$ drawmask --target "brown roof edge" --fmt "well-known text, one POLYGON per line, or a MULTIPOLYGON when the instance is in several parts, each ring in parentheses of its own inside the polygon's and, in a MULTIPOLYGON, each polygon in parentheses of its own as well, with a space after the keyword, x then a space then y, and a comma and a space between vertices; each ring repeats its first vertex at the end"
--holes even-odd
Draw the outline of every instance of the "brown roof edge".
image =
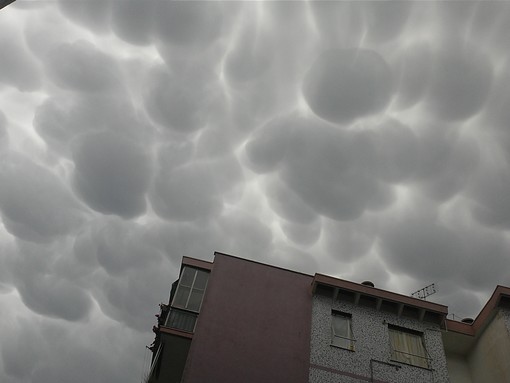
POLYGON ((193 334, 191 333, 186 332, 178 330, 163 326, 160 327, 160 332, 163 333, 171 335, 179 336, 179 337, 191 339, 193 338, 193 334))
POLYGON ((449 332, 455 332, 467 335, 474 336, 475 334, 473 326, 470 324, 465 323, 454 320, 449 319, 445 319, 445 329, 449 332))
POLYGON ((480 312, 472 324, 467 324, 460 322, 452 320, 447 320, 447 324, 449 331, 454 331, 465 334, 470 335, 475 335, 485 326, 487 322, 491 317, 494 311, 499 305, 500 301, 503 296, 510 297, 510 287, 503 286, 498 284, 493 293, 480 312))
POLYGON ((211 271, 213 266, 213 262, 206 261, 186 256, 182 256, 182 265, 185 266, 189 266, 203 269, 211 271))
POLYGON ((0 0, 0 9, 1 9, 14 2, 16 0, 0 0))
POLYGON ((253 260, 244 258, 237 256, 217 251, 215 251, 214 253, 215 257, 217 255, 224 256, 252 263, 269 267, 276 269, 306 276, 311 278, 314 276, 313 275, 293 270, 287 269, 283 267, 273 265, 253 260))
POLYGON ((385 290, 356 283, 316 273, 313 280, 313 284, 323 284, 338 288, 361 293, 379 298, 396 302, 435 312, 446 316, 448 312, 448 307, 444 305, 422 300, 385 290))

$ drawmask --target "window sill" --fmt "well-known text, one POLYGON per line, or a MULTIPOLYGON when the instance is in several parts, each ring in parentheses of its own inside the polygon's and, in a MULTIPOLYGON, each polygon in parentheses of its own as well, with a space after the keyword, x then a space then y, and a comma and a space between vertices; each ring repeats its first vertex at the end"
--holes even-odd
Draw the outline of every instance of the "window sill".
POLYGON ((354 347, 350 348, 346 348, 346 347, 339 346, 332 344, 330 344, 330 346, 338 349, 347 350, 345 351, 355 352, 355 351, 354 347))
POLYGON ((409 363, 408 363, 393 359, 390 359, 390 362, 394 363, 398 363, 403 365, 417 368, 422 369, 422 370, 433 371, 433 368, 429 367, 425 367, 409 363))

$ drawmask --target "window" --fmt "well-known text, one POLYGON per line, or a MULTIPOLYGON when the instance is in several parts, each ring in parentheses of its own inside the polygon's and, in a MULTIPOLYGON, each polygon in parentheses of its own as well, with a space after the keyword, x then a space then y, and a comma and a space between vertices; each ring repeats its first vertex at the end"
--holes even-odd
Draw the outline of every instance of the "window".
POLYGON ((195 327, 198 314, 196 313, 181 310, 172 308, 170 311, 166 325, 168 327, 192 333, 194 332, 195 327))
POLYGON ((331 345, 342 348, 354 351, 354 341, 353 337, 351 324, 352 318, 350 314, 348 314, 332 310, 332 319, 331 324, 332 334, 331 345))
POLYGON ((391 358, 392 360, 420 367, 429 368, 429 360, 425 346, 422 333, 398 327, 390 326, 389 330, 391 353, 391 358))
POLYGON ((208 272, 201 270, 188 267, 184 267, 179 282, 173 301, 172 306, 196 312, 199 312, 207 283, 208 277, 208 272))

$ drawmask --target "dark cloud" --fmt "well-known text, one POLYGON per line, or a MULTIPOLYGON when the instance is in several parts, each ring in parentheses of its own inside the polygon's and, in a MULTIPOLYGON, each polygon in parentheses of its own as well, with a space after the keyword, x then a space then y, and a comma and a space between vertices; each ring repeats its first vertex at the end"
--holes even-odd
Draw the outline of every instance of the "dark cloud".
POLYGON ((448 47, 438 53, 433 66, 433 74, 428 97, 428 102, 432 110, 438 117, 447 121, 452 121, 469 118, 477 113, 486 101, 492 84, 492 64, 486 54, 468 45, 462 49, 457 47, 448 47))
POLYGON ((364 17, 363 16, 366 32, 366 39, 372 42, 377 43, 387 42, 400 36, 409 18, 413 5, 411 2, 390 2, 386 4, 385 3, 364 3, 365 7, 362 6, 364 17))
POLYGON ((317 214, 309 207, 305 203, 295 192, 277 178, 273 178, 267 186, 267 191, 266 191, 269 203, 274 212, 288 221, 304 225, 312 223, 317 219, 317 214))
POLYGON ((129 43, 139 45, 145 45, 150 43, 153 35, 153 21, 155 12, 153 7, 146 4, 134 1, 114 1, 112 4, 112 11, 111 28, 117 36, 129 43))
POLYGON ((425 212, 420 209, 416 209, 406 212, 403 216, 385 227, 381 243, 384 259, 392 270, 401 273, 409 273, 421 279, 428 278, 435 280, 441 280, 447 278, 454 278, 458 280, 460 271, 458 267, 464 256, 463 252, 462 237, 457 233, 441 223, 437 216, 430 212, 425 212))
POLYGON ((374 224, 368 224, 361 220, 355 223, 338 222, 331 220, 325 220, 323 227, 323 242, 330 257, 336 260, 346 263, 359 262, 371 249, 376 239, 376 229, 374 224), (342 249, 340 254, 338 249, 342 249))
POLYGON ((510 228, 510 207, 507 196, 510 192, 510 175, 508 172, 508 166, 501 168, 493 168, 489 169, 485 168, 477 176, 477 182, 472 185, 472 195, 474 199, 472 210, 474 217, 481 223, 487 225, 505 228, 506 229, 510 228))
POLYGON ((224 194, 231 190, 241 179, 241 170, 236 160, 231 158, 221 158, 215 161, 194 161, 184 166, 173 168, 171 162, 168 166, 163 163, 159 174, 157 174, 153 189, 150 194, 151 204, 157 214, 166 219, 181 221, 191 221, 219 214, 222 210, 224 194))
POLYGON ((258 173, 264 173, 273 170, 282 160, 286 155, 286 151, 289 134, 291 134, 291 129, 294 123, 293 119, 282 118, 272 120, 256 131, 250 138, 246 145, 246 153, 250 168, 258 173))
POLYGON ((423 129, 419 137, 420 143, 418 150, 418 166, 417 179, 423 192, 433 198, 439 201, 444 201, 449 199, 462 190, 476 170, 479 162, 479 152, 478 145, 470 139, 454 131, 446 129, 437 129, 437 127, 429 127, 423 129))
POLYGON ((64 0, 58 0, 58 8, 64 15, 80 25, 88 28, 92 31, 98 33, 104 33, 110 30, 111 1, 107 0, 97 4, 84 2, 76 4, 72 1, 64 0))
POLYGON ((315 222, 310 224, 302 224, 282 221, 280 224, 282 230, 288 239, 297 246, 303 246, 307 247, 312 245, 316 243, 319 239, 321 234, 321 226, 319 222, 315 222))
POLYGON ((314 17, 314 27, 320 32, 320 40, 324 42, 326 46, 358 46, 366 30, 364 26, 362 7, 356 6, 355 4, 344 2, 311 2, 310 5, 311 12, 314 17))
POLYGON ((397 92, 395 98, 395 105, 399 108, 405 108, 412 107, 424 97, 430 85, 430 78, 432 71, 433 54, 429 45, 425 43, 420 43, 402 47, 398 54, 393 58, 391 63, 395 69, 396 84, 397 92))
POLYGON ((12 253, 8 254, 5 262, 12 274, 8 277, 11 284, 15 286, 24 304, 31 310, 41 315, 73 321, 81 320, 86 317, 92 305, 92 302, 88 293, 76 280, 70 280, 58 274, 54 268, 59 261, 67 256, 68 252, 65 247, 54 244, 44 246, 18 240, 16 247, 12 253))
POLYGON ((393 91, 392 74, 388 65, 382 57, 376 51, 361 49, 348 49, 326 51, 319 56, 305 76, 303 87, 303 94, 311 108, 318 116, 332 122, 347 123, 355 119, 382 111, 389 101, 393 91))
POLYGON ((141 379, 145 346, 151 342, 157 304, 166 299, 183 255, 210 260, 216 250, 312 274, 320 272, 356 281, 371 280, 379 287, 408 294, 434 281, 439 288, 433 300, 450 306, 455 315, 475 316, 497 283, 510 285, 507 261, 510 218, 508 166, 510 162, 510 77, 508 73, 510 4, 499 2, 388 3, 354 2, 187 2, 129 1, 59 2, 16 2, 1 11, 0 112, 0 306, 9 308, 0 318, 0 381, 8 383, 87 381, 129 382, 141 379))
POLYGON ((74 198, 64 183, 57 176, 47 169, 16 153, 9 153, 2 157, 2 164, 0 168, 0 209, 2 213, 4 226, 10 233, 22 239, 37 242, 50 242, 56 237, 70 233, 83 222, 83 211, 81 206, 74 198))
POLYGON ((131 100, 120 94, 108 95, 75 95, 71 96, 67 94, 48 98, 35 111, 33 125, 37 132, 50 148, 61 155, 70 156, 70 144, 73 139, 87 132, 111 131, 123 137, 132 139, 141 143, 150 142, 153 135, 153 129, 146 119, 140 116, 136 111, 131 100))
POLYGON ((157 3, 157 12, 154 22, 159 39, 174 45, 188 48, 203 47, 208 45, 218 38, 222 30, 222 4, 218 2, 204 2, 200 1, 189 4, 178 2, 165 2, 157 3))
POLYGON ((99 51, 91 42, 81 40, 71 44, 64 43, 57 46, 48 52, 46 67, 49 76, 57 85, 65 89, 83 92, 106 92, 115 88, 120 85, 119 71, 115 60, 111 57, 104 53, 99 51))
POLYGON ((184 78, 182 77, 171 75, 165 67, 156 67, 151 72, 149 82, 149 92, 145 100, 146 109, 152 119, 163 127, 172 129, 178 132, 189 133, 204 128, 208 120, 211 116, 211 109, 214 110, 214 105, 218 100, 219 93, 218 89, 211 84, 203 83, 193 76, 184 78))
POLYGON ((7 148, 8 143, 8 139, 7 126, 8 122, 7 119, 2 111, 0 111, 0 151, 3 149, 7 148))
POLYGON ((38 62, 29 54, 23 42, 17 34, 8 33, 8 28, 6 32, 1 34, 0 39, 0 50, 3 52, 0 58, 0 66, 2 69, 0 72, 0 83, 4 83, 17 88, 21 91, 34 91, 39 89, 42 83, 41 78, 41 73, 38 62))
POLYGON ((87 134, 77 138, 73 143, 73 159, 75 163, 75 169, 73 179, 76 190, 86 203, 93 209, 108 214, 114 214, 124 217, 129 218, 142 214, 146 209, 145 195, 151 179, 150 157, 141 145, 126 138, 116 136, 108 132, 87 134))
POLYGON ((362 134, 355 132, 344 132, 331 125, 315 120, 308 120, 304 119, 296 124, 289 135, 288 147, 280 175, 283 181, 307 204, 313 209, 321 214, 331 218, 343 221, 356 219, 367 209, 378 209, 392 202, 391 189, 372 174, 375 164, 370 152, 372 143, 362 134))

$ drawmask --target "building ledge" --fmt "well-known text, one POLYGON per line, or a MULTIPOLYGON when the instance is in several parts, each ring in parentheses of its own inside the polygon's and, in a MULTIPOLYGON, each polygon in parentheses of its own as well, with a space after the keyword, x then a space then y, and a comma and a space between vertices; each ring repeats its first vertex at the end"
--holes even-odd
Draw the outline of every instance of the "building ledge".
POLYGON ((172 335, 184 338, 191 339, 193 338, 193 333, 191 333, 170 328, 168 327, 162 326, 160 327, 160 331, 163 335, 164 334, 172 335))

